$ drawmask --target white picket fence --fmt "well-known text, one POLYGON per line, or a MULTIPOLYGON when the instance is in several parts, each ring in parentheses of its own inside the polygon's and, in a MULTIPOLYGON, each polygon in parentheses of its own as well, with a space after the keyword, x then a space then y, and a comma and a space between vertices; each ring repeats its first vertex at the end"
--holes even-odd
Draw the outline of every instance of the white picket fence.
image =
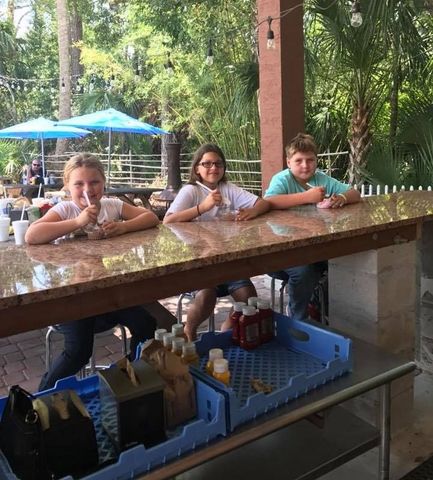
MULTIPOLYGON (((424 190, 422 186, 416 188, 412 185, 407 188, 404 186, 399 187, 399 188, 395 185, 391 187, 387 185, 369 185, 362 185, 360 191, 361 197, 365 197, 370 196, 383 194, 394 193, 398 191, 404 191, 408 190, 409 191, 420 190, 420 191, 424 190)), ((432 191, 432 186, 429 186, 425 189, 428 191, 432 191)))

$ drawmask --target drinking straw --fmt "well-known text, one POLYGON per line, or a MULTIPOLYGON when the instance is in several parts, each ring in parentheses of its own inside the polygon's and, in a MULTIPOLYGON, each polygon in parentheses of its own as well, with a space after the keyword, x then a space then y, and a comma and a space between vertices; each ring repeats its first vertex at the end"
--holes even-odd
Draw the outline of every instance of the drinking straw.
POLYGON ((41 195, 42 183, 39 184, 38 193, 38 198, 41 198, 41 195))
POLYGON ((21 215, 21 216, 20 220, 22 221, 24 219, 25 205, 24 203, 23 205, 21 215))
POLYGON ((87 206, 91 206, 91 203, 89 199, 88 195, 86 191, 83 191, 83 195, 85 198, 87 205, 87 206))
POLYGON ((214 191, 202 183, 196 180, 196 184, 197 184, 207 191, 210 192, 214 191))
MULTIPOLYGON (((197 184, 207 191, 210 192, 214 191, 199 181, 196 180, 196 184, 197 184)), ((229 206, 231 205, 231 201, 227 198, 226 197, 222 197, 222 204, 229 206)))

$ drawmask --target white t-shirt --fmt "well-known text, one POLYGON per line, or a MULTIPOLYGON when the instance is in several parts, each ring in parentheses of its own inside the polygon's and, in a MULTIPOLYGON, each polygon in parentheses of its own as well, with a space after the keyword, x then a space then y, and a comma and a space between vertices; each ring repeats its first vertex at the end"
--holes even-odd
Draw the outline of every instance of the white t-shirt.
MULTIPOLYGON (((98 223, 101 224, 107 221, 113 221, 122 220, 122 213, 123 203, 120 199, 114 198, 102 198, 100 202, 101 206, 101 209, 98 216, 98 223)), ((62 220, 67 220, 76 218, 81 213, 82 209, 72 201, 62 201, 55 205, 51 210, 59 215, 62 220)))
MULTIPOLYGON (((186 184, 179 192, 167 211, 166 216, 172 213, 177 213, 200 204, 210 193, 198 185, 186 184)), ((243 208, 252 208, 259 197, 245 190, 230 182, 223 182, 218 185, 218 189, 222 196, 230 200, 230 209, 235 210, 243 208)), ((218 213, 219 206, 215 206, 210 210, 202 214, 197 220, 204 221, 214 220, 218 213)))

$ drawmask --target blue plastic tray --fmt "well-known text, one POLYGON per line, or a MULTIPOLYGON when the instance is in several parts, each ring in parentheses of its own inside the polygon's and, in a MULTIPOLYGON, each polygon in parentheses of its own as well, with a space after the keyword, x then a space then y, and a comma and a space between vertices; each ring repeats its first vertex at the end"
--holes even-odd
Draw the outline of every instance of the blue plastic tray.
MULTIPOLYGON (((219 435, 225 435, 227 430, 225 421, 224 400, 222 395, 199 379, 195 378, 198 418, 176 429, 168 434, 169 439, 162 443, 147 449, 142 444, 121 453, 118 458, 108 436, 103 429, 100 418, 99 385, 99 378, 95 375, 81 380, 71 377, 57 382, 56 387, 43 393, 69 389, 73 389, 80 395, 94 422, 97 437, 100 463, 107 462, 114 462, 83 478, 87 480, 128 480, 166 463, 201 445, 205 444, 219 435)), ((12 474, 0 451, 0 479, 17 480, 16 476, 12 474)), ((6 397, 0 399, 0 413, 2 413, 7 401, 6 397)), ((69 476, 64 480, 73 478, 69 476)))
POLYGON ((274 320, 276 324, 276 338, 254 350, 247 351, 231 344, 231 332, 204 334, 196 344, 201 360, 199 368, 191 367, 193 375, 207 383, 224 395, 226 402, 227 425, 230 433, 237 426, 286 403, 290 400, 308 392, 352 369, 351 340, 313 325, 293 320, 286 316, 274 312, 274 320), (231 376, 229 388, 205 373, 209 348, 221 347, 224 351, 224 358, 228 359, 231 376), (260 379, 265 383, 273 386, 274 390, 268 394, 254 392, 250 382, 252 378, 260 379))

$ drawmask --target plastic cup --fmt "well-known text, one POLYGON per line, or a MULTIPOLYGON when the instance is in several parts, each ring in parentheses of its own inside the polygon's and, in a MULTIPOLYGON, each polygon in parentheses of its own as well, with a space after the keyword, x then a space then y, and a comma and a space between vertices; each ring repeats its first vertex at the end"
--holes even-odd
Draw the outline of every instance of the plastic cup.
POLYGON ((8 241, 9 237, 10 218, 5 216, 0 216, 0 242, 3 242, 8 241))
POLYGON ((12 222, 12 224, 14 232, 15 244, 18 245, 24 245, 25 243, 25 234, 29 226, 29 221, 27 220, 17 220, 12 222))
POLYGON ((49 185, 49 181, 50 181, 49 177, 44 177, 44 183, 45 185, 49 185))

